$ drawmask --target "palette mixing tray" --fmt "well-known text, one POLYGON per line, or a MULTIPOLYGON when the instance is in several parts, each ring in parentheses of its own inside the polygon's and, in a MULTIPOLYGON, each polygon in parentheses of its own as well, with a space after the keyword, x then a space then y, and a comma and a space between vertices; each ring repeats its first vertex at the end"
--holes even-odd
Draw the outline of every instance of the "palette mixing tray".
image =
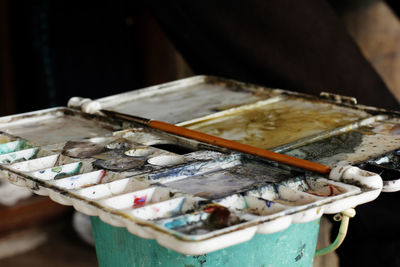
POLYGON ((372 200, 378 196, 383 185, 380 176, 354 167, 340 168, 332 179, 265 160, 208 145, 125 121, 87 114, 66 107, 46 110, 1 118, 0 127, 3 131, 0 137, 0 165, 2 172, 12 183, 28 187, 37 194, 50 196, 54 201, 66 205, 73 205, 77 210, 89 215, 98 216, 105 222, 118 227, 125 227, 132 233, 141 237, 156 239, 161 245, 181 253, 195 255, 207 253, 251 239, 255 233, 267 234, 285 229, 292 223, 303 223, 318 219, 323 213, 335 213, 372 200))

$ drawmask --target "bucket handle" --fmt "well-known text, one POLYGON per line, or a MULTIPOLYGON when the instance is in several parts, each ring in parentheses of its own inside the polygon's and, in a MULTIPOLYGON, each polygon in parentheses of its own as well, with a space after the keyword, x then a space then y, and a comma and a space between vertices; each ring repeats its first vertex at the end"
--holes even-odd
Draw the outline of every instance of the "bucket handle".
POLYGON ((334 220, 337 221, 341 221, 341 224, 336 238, 333 243, 326 247, 316 250, 315 257, 327 254, 336 250, 341 245, 344 240, 346 236, 350 218, 354 217, 356 213, 355 209, 351 208, 350 208, 339 213, 334 216, 334 220))

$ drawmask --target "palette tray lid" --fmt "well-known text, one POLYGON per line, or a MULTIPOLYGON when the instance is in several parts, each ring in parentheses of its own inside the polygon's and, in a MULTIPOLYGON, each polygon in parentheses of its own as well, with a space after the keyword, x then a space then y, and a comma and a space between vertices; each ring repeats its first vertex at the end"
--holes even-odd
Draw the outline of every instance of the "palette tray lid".
POLYGON ((273 90, 258 86, 212 76, 196 76, 180 80, 95 100, 77 98, 71 99, 70 104, 89 113, 97 112, 102 108, 133 115, 143 116, 172 123, 218 136, 248 144, 294 155, 298 157, 316 161, 320 160, 333 167, 346 157, 339 158, 338 154, 347 153, 347 162, 383 175, 383 192, 395 192, 400 190, 400 166, 398 156, 400 128, 398 120, 400 113, 357 104, 357 99, 323 92, 319 98, 284 90, 273 90), (334 136, 349 139, 363 130, 365 134, 359 140, 360 144, 351 144, 351 149, 346 150, 339 144, 336 152, 330 149, 329 153, 318 152, 320 158, 296 154, 297 148, 311 142, 319 143, 321 139, 335 140, 334 136), (274 129, 272 124, 273 114, 281 117, 280 125, 284 125, 284 131, 274 129), (261 124, 254 123, 254 117, 260 116, 256 109, 262 110, 261 124), (251 125, 245 121, 246 116, 251 118, 251 125), (227 130, 220 130, 221 126, 232 128, 227 130), (258 129, 268 128, 264 132, 258 129), (242 128, 247 128, 245 135, 242 128), (289 153, 290 148, 296 150, 289 153))
POLYGON ((68 103, 69 107, 80 109, 86 113, 95 113, 101 109, 105 109, 127 114, 138 115, 145 115, 150 118, 175 124, 178 123, 214 113, 219 111, 273 97, 280 93, 276 91, 268 91, 264 90, 260 87, 252 85, 243 86, 244 84, 238 82, 211 76, 201 75, 149 87, 143 89, 135 90, 94 100, 88 98, 72 97, 68 103))

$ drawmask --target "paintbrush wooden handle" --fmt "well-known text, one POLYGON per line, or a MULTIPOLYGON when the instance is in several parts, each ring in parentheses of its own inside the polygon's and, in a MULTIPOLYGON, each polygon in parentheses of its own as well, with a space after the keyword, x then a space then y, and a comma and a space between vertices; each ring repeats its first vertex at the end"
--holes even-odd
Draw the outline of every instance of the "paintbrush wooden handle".
POLYGON ((154 120, 150 120, 147 124, 151 127, 158 129, 181 136, 190 138, 207 143, 254 155, 286 164, 308 170, 324 174, 328 174, 331 170, 329 166, 323 165, 318 163, 305 160, 274 152, 244 144, 218 137, 195 131, 182 127, 177 126, 167 123, 159 121, 154 120))
POLYGON ((275 161, 289 165, 312 171, 324 174, 328 174, 331 170, 329 166, 281 154, 248 145, 243 144, 233 141, 199 132, 182 127, 176 126, 175 125, 159 121, 146 119, 139 117, 107 110, 101 110, 105 115, 135 122, 141 124, 167 132, 218 146, 223 147, 242 152, 258 156, 275 161))

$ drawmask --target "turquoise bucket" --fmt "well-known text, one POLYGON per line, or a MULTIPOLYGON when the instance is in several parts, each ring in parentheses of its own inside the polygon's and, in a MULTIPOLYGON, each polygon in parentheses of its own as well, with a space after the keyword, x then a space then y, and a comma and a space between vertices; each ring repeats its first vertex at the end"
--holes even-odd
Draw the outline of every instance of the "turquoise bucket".
POLYGON ((198 256, 183 255, 161 246, 154 240, 140 238, 130 233, 124 228, 114 227, 103 222, 97 217, 92 217, 91 219, 98 261, 100 266, 109 266, 150 267, 156 266, 187 267, 205 267, 218 266, 222 267, 237 266, 243 267, 247 266, 251 267, 284 266, 312 266, 315 252, 319 227, 319 220, 314 221, 302 224, 293 224, 285 230, 272 234, 256 234, 250 241, 210 253, 198 256))

